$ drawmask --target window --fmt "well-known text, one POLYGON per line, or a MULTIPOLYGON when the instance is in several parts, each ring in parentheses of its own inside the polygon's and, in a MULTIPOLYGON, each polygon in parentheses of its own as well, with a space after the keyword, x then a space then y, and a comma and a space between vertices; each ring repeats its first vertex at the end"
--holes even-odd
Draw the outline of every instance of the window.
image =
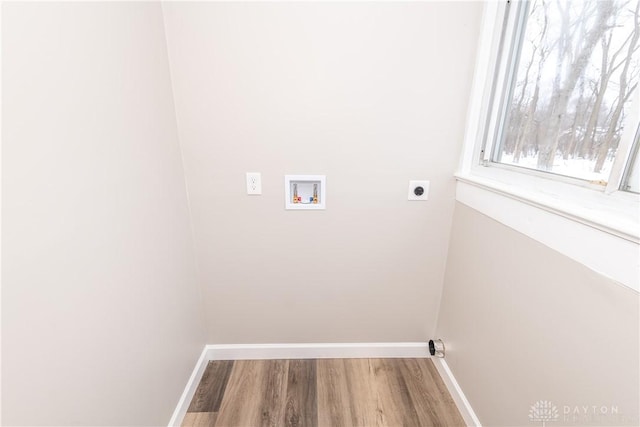
POLYGON ((638 258, 640 247, 640 52, 640 0, 544 0, 486 2, 466 127, 464 148, 456 184, 456 200, 632 289, 639 291, 638 258))
POLYGON ((512 2, 507 5, 492 100, 482 156, 484 164, 537 174, 602 189, 606 187, 638 193, 638 156, 637 131, 640 120, 640 99, 638 85, 640 78, 640 0, 532 0, 527 2, 512 2))

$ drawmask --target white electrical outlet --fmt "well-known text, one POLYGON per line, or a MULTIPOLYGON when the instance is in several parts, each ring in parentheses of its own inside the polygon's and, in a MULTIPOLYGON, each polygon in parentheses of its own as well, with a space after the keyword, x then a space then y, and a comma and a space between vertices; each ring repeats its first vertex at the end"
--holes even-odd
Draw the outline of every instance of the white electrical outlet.
POLYGON ((261 173, 246 173, 246 178, 247 194, 252 195, 258 195, 262 194, 261 179, 261 173))
POLYGON ((430 181, 424 180, 410 180, 409 183, 408 196, 408 200, 413 201, 427 201, 429 191, 430 181))

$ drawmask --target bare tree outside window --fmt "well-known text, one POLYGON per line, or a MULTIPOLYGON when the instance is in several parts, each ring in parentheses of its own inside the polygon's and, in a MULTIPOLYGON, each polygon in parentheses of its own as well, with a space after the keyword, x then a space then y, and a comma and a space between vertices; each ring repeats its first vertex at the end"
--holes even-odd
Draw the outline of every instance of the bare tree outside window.
POLYGON ((506 115, 500 143, 495 152, 493 161, 603 183, 608 180, 629 111, 632 98, 636 95, 640 74, 640 59, 638 53, 640 46, 640 0, 532 0, 529 5, 514 80, 506 106, 506 115))

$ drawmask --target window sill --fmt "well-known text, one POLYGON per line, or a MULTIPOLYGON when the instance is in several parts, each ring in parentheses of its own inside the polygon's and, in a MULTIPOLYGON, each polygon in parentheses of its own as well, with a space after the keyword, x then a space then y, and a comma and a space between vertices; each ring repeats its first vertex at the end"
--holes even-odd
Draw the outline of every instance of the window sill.
POLYGON ((640 221, 638 208, 640 204, 636 195, 620 192, 608 195, 595 190, 568 184, 571 194, 564 194, 562 183, 540 178, 532 179, 526 175, 503 170, 491 171, 492 176, 474 174, 457 174, 456 200, 527 236, 636 292, 640 291, 640 221), (507 173, 508 179, 500 178, 507 173))
POLYGON ((610 194, 595 190, 549 179, 542 178, 493 167, 478 167, 478 172, 463 174, 456 174, 456 179, 485 189, 564 217, 635 243, 640 243, 640 197, 634 193, 618 192, 610 194))

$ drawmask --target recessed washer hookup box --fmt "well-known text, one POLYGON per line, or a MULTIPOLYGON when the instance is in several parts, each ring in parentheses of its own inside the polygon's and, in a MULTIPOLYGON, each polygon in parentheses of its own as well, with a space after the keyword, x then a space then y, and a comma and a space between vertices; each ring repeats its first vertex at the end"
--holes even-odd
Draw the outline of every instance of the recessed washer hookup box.
POLYGON ((321 210, 326 208, 326 175, 285 175, 285 208, 295 210, 321 210))

